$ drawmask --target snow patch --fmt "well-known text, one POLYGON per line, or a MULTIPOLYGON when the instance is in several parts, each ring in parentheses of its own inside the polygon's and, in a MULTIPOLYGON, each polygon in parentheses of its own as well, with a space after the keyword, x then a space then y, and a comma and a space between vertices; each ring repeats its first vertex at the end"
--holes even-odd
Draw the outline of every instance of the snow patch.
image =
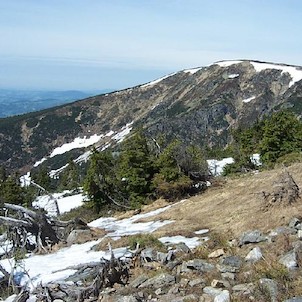
POLYGON ((286 66, 275 64, 268 63, 254 62, 250 62, 253 66, 257 73, 267 69, 272 69, 281 70, 283 74, 284 73, 289 73, 292 79, 290 83, 289 82, 289 87, 291 87, 295 83, 301 80, 302 80, 302 71, 301 69, 297 69, 297 67, 291 66, 286 66))
POLYGON ((231 157, 227 158, 225 158, 221 160, 211 159, 207 160, 208 165, 210 172, 213 176, 218 176, 222 174, 224 168, 227 164, 231 164, 234 163, 234 159, 231 157))
POLYGON ((233 79, 239 77, 239 74, 230 74, 229 76, 228 74, 228 79, 233 79))
POLYGON ((260 154, 256 154, 258 153, 254 154, 251 156, 250 157, 251 162, 256 166, 261 166, 262 164, 260 156, 260 154))
POLYGON ((50 158, 60 154, 64 154, 66 152, 70 151, 74 149, 83 148, 90 146, 98 142, 104 135, 100 135, 95 134, 88 138, 86 136, 83 138, 78 137, 73 140, 73 142, 64 144, 62 146, 55 148, 52 152, 50 156, 50 158))
POLYGON ((172 244, 185 243, 191 250, 199 245, 200 245, 199 239, 198 237, 194 237, 190 238, 179 235, 178 236, 164 237, 159 238, 159 242, 160 241, 164 244, 172 244))
POLYGON ((242 102, 247 103, 248 103, 256 98, 256 96, 252 96, 252 97, 242 100, 242 102))
POLYGON ((104 135, 107 137, 109 137, 113 135, 114 133, 114 131, 110 130, 109 132, 104 135))
POLYGON ((45 160, 46 162, 46 158, 42 158, 42 159, 36 162, 33 166, 34 167, 36 167, 43 163, 45 160))
POLYGON ((219 65, 221 67, 228 67, 232 65, 241 63, 244 61, 229 60, 231 61, 221 61, 213 63, 216 65, 219 65))
POLYGON ((193 232, 198 235, 200 235, 205 234, 209 232, 209 229, 203 229, 193 232))
POLYGON ((56 211, 55 200, 57 201, 60 213, 61 214, 70 211, 70 210, 81 206, 87 198, 87 196, 82 193, 76 194, 70 196, 66 196, 67 194, 71 194, 71 191, 66 190, 60 193, 55 193, 51 195, 45 195, 37 197, 32 203, 33 207, 38 208, 42 208, 47 212, 49 216, 56 216, 56 211))
POLYGON ((116 134, 111 138, 115 140, 119 143, 122 142, 125 138, 130 132, 132 129, 131 125, 132 127, 133 122, 126 124, 126 126, 122 127, 121 131, 116 134))
POLYGON ((183 70, 183 72, 187 73, 194 74, 203 68, 204 67, 200 67, 196 68, 183 70))
POLYGON ((20 182, 20 186, 22 187, 26 187, 30 185, 31 181, 31 179, 30 172, 26 172, 28 173, 24 175, 19 178, 20 182))

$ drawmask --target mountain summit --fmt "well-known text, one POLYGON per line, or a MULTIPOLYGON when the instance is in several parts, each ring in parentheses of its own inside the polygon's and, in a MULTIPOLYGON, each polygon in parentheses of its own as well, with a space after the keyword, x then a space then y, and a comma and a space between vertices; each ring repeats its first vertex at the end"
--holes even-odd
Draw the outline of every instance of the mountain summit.
POLYGON ((232 140, 231 129, 252 125, 255 121, 280 109, 289 108, 297 114, 301 116, 302 106, 302 67, 256 61, 240 60, 238 61, 220 61, 209 66, 183 70, 166 76, 142 85, 85 99, 72 103, 37 112, 9 118, 0 119, 0 146, 1 150, 0 163, 10 169, 19 169, 28 170, 34 164, 38 165, 41 160, 57 158, 52 162, 56 169, 63 165, 66 161, 66 152, 71 152, 73 157, 79 160, 85 158, 84 149, 93 145, 101 149, 120 141, 129 133, 132 128, 142 127, 148 136, 156 137, 160 134, 164 134, 168 140, 178 138, 186 142, 193 142, 199 145, 213 147, 226 147, 232 140), (61 158, 65 153, 65 159, 61 158))

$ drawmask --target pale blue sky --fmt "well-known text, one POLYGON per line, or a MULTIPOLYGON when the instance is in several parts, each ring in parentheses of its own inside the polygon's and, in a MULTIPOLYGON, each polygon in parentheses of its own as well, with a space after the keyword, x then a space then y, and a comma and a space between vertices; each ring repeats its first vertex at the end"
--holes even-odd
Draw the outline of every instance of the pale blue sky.
POLYGON ((119 89, 140 84, 182 69, 207 65, 218 60, 229 59, 254 59, 302 65, 302 0, 147 0, 0 0, 0 88, 39 89, 68 89, 87 90, 111 88, 119 89))

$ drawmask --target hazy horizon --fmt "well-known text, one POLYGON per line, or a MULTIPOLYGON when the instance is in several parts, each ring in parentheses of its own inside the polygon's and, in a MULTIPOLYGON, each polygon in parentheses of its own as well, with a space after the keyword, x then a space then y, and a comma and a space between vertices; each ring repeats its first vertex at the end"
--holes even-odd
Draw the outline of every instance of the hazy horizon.
POLYGON ((179 70, 208 65, 216 61, 231 59, 250 59, 298 65, 302 65, 302 56, 300 51, 302 43, 299 37, 301 30, 302 2, 295 0, 271 0, 263 1, 257 0, 227 1, 185 0, 147 1, 131 0, 127 1, 117 0, 113 2, 102 0, 47 0, 43 1, 33 0, 5 0, 0 2, 0 34, 1 38, 0 59, 0 88, 32 90, 76 90, 85 91, 109 89, 117 90, 139 85, 179 70))

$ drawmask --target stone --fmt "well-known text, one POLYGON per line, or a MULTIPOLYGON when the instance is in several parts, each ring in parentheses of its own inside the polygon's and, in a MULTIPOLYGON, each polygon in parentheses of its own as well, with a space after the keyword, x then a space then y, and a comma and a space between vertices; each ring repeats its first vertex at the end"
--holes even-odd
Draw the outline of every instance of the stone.
POLYGON ((279 259, 279 263, 280 263, 286 267, 290 270, 296 269, 298 265, 297 263, 296 254, 294 250, 292 250, 283 256, 279 259))
POLYGON ((218 288, 228 288, 230 287, 230 283, 229 282, 224 280, 220 280, 214 279, 213 281, 212 279, 211 286, 211 287, 218 288))
POLYGON ((199 302, 213 302, 213 300, 212 296, 211 296, 207 294, 204 294, 200 297, 199 302))
POLYGON ((240 268, 242 264, 242 261, 240 257, 238 256, 228 256, 221 260, 221 264, 219 265, 218 263, 217 267, 220 272, 224 273, 228 272, 229 273, 233 273, 237 272, 240 268))
POLYGON ((254 284, 252 283, 241 283, 243 284, 238 284, 232 287, 232 291, 235 292, 240 292, 242 294, 251 294, 254 288, 254 284))
POLYGON ((137 288, 149 278, 145 275, 141 275, 139 276, 134 280, 130 283, 130 286, 134 288, 137 288))
POLYGON ((262 260, 262 256, 263 256, 260 248, 258 247, 253 248, 250 252, 249 252, 245 258, 246 261, 254 263, 260 260, 261 258, 262 260))
POLYGON ((191 251, 189 247, 183 242, 181 242, 177 244, 176 247, 176 251, 182 252, 185 253, 190 253, 191 251))
POLYGON ((302 229, 301 226, 301 220, 299 218, 295 217, 294 217, 290 220, 289 225, 289 227, 295 229, 302 229))
POLYGON ((175 255, 173 250, 171 250, 167 253, 157 252, 157 261, 162 262, 160 263, 167 264, 169 262, 173 261, 175 259, 175 255))
POLYGON ((264 241, 268 240, 267 239, 259 230, 251 230, 253 231, 248 231, 243 233, 240 238, 239 241, 239 246, 240 246, 251 243, 258 243, 264 241))
POLYGON ((200 259, 194 259, 183 263, 184 268, 191 270, 196 270, 200 272, 207 272, 212 271, 216 268, 215 267, 213 264, 209 263, 204 260, 200 259))
POLYGON ((156 289, 154 293, 156 294, 154 295, 158 295, 162 294, 162 290, 163 289, 159 288, 157 289, 156 289))
POLYGON ((205 280, 202 278, 198 278, 194 279, 190 281, 189 282, 189 286, 192 287, 203 284, 205 284, 205 280))
POLYGON ((215 297, 221 293, 222 291, 222 289, 218 288, 214 288, 210 286, 206 286, 208 287, 204 287, 203 290, 204 293, 209 295, 213 297, 215 297))
POLYGON ((281 235, 291 235, 296 234, 297 230, 286 226, 280 226, 282 227, 278 227, 270 232, 269 235, 271 237, 275 237, 281 235))
POLYGON ((230 302, 230 294, 228 290, 223 290, 221 293, 214 298, 214 302, 230 302))
POLYGON ((223 249, 219 249, 214 251, 208 255, 208 258, 217 258, 224 255, 225 253, 223 249))
POLYGON ((69 246, 76 243, 82 243, 88 240, 91 240, 92 236, 92 235, 90 230, 72 230, 68 236, 66 240, 68 246, 69 246))
POLYGON ((234 273, 226 272, 224 273, 221 274, 221 275, 223 279, 227 280, 231 280, 231 281, 235 280, 235 275, 234 273))
POLYGON ((285 302, 302 302, 302 297, 295 297, 282 301, 285 302))
POLYGON ((152 262, 157 260, 157 256, 156 251, 152 248, 147 248, 141 251, 141 258, 145 260, 145 262, 152 262))
POLYGON ((115 301, 118 302, 138 302, 137 298, 133 297, 135 296, 129 295, 131 296, 124 296, 116 297, 115 301))
POLYGON ((302 239, 302 230, 298 230, 297 235, 298 238, 301 239, 302 239))
POLYGON ((163 273, 161 274, 156 276, 152 278, 147 280, 139 286, 139 288, 150 287, 158 288, 166 286, 175 284, 176 281, 175 276, 170 275, 170 274, 163 273))
POLYGON ((278 298, 277 300, 278 294, 278 285, 276 281, 271 279, 265 278, 263 278, 259 280, 259 282, 260 286, 264 288, 269 294, 271 299, 271 302, 278 302, 278 298))
POLYGON ((181 264, 181 261, 177 259, 176 260, 168 262, 166 265, 167 268, 171 270, 172 270, 176 267, 181 264))

